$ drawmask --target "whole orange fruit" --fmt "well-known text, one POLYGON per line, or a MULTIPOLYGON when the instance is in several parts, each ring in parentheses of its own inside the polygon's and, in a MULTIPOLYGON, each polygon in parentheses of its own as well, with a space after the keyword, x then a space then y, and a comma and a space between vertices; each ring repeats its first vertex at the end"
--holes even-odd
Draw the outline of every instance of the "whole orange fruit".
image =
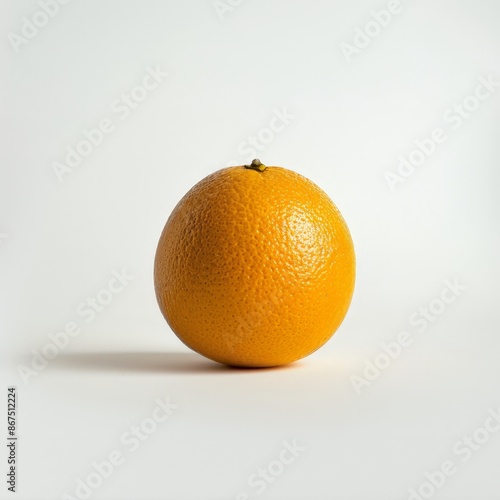
POLYGON ((156 295, 161 311, 174 332, 190 348, 208 358, 228 365, 250 367, 267 367, 287 364, 304 357, 321 347, 335 332, 345 317, 350 304, 355 282, 355 254, 349 230, 341 214, 325 192, 308 179, 288 169, 263 165, 255 159, 251 165, 230 167, 217 171, 200 181, 179 202, 168 219, 160 238, 155 258, 154 275, 156 295))

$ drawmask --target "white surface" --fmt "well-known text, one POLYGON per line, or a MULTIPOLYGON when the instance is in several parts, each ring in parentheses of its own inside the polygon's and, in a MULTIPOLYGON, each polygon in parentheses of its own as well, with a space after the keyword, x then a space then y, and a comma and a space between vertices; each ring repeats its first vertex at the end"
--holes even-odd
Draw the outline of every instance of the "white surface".
MULTIPOLYGON (((19 397, 19 492, 13 496, 2 481, 0 498, 51 499, 74 493, 76 481, 116 449, 126 460, 90 497, 98 499, 235 499, 244 492, 251 498, 341 500, 404 499, 447 459, 455 463, 458 471, 431 497, 444 500, 498 500, 498 460, 500 433, 495 434, 465 463, 453 450, 457 442, 483 425, 490 409, 499 408, 498 264, 500 88, 455 129, 442 118, 448 109, 474 92, 480 77, 500 80, 500 9, 497 1, 402 2, 402 12, 348 64, 340 46, 371 19, 370 10, 386 9, 388 3, 369 1, 244 1, 220 19, 210 1, 71 1, 16 53, 7 38, 40 9, 36 2, 3 1, 0 18, 2 69, 0 239, 2 386, 17 385, 19 397), (187 351, 168 328, 156 305, 152 283, 153 257, 158 237, 171 209, 188 189, 212 170, 247 161, 244 140, 266 128, 276 111, 285 109, 294 117, 257 156, 266 164, 285 166, 306 175, 322 187, 341 209, 352 231, 358 258, 357 286, 351 310, 336 336, 316 354, 285 369, 256 371, 228 370, 187 351), (448 139, 392 193, 383 174, 396 168, 399 155, 409 156, 416 139, 428 138, 436 127, 443 127, 448 139), (82 130, 95 128, 106 117, 116 126, 83 162, 59 182, 51 167, 82 139, 82 130), (32 349, 40 350, 70 320, 83 329, 47 367, 25 384, 18 375, 18 364, 31 365, 32 349), (403 330, 414 340, 382 374, 357 394, 351 380, 403 330), (168 398, 180 407, 133 453, 120 440, 121 435, 153 414, 156 398, 168 398), (422 334, 410 317, 440 295, 447 279, 467 287, 422 334), (155 65, 169 74, 124 120, 113 103, 140 82, 155 65), (306 447, 261 494, 247 480, 280 456, 285 440, 306 447), (106 288, 113 272, 123 270, 134 278, 94 319, 77 307, 106 288)), ((6 395, 1 397, 1 420, 5 426, 6 395)), ((6 471, 6 451, 0 459, 6 471)))

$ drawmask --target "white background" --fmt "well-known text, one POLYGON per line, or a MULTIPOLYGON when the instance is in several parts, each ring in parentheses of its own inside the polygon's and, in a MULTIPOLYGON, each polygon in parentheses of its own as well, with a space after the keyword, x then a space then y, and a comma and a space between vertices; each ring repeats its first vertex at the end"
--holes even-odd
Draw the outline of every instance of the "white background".
MULTIPOLYGON (((499 406, 500 352, 498 309, 500 87, 455 128, 442 115, 473 93, 481 77, 500 81, 500 4, 496 1, 403 1, 401 12, 349 62, 341 50, 387 1, 244 1, 220 17, 210 1, 71 1, 15 51, 12 37, 41 9, 35 1, 2 1, 0 14, 1 92, 0 267, 2 371, 1 424, 5 428, 6 386, 17 385, 19 401, 18 494, 10 494, 2 479, 0 498, 51 499, 75 493, 76 480, 90 475, 93 461, 104 461, 114 449, 124 454, 125 462, 91 494, 94 499, 236 499, 241 492, 253 499, 383 500, 406 499, 444 460, 454 461, 457 471, 430 497, 443 500, 500 499, 499 463, 500 433, 493 433, 466 463, 452 450, 463 435, 472 435, 499 406), (267 127, 277 108, 294 116, 257 154, 264 163, 295 169, 321 186, 334 200, 350 226, 358 257, 356 293, 346 320, 331 341, 311 357, 281 370, 229 370, 188 351, 177 339, 162 318, 153 293, 152 269, 157 240, 170 211, 189 188, 215 169, 246 162, 245 141, 267 127), (397 171, 399 155, 407 155, 438 126, 448 137, 423 164, 391 192, 384 173, 397 171), (23 383, 17 367, 31 367, 32 356, 71 320, 83 330, 46 368, 23 383), (74 170, 58 179, 52 167, 105 117, 115 128, 74 170), (168 398, 179 407, 134 453, 119 441, 124 432, 153 414, 156 398, 168 398), (414 340, 380 375, 356 392, 352 380, 403 330, 414 340), (79 304, 106 287, 114 271, 125 271, 134 278, 89 324, 77 311, 79 304), (169 75, 124 119, 111 108, 123 93, 130 93, 156 65, 169 75), (305 448, 261 494, 247 480, 278 457, 285 439, 305 448), (467 288, 420 332, 409 318, 439 296, 447 278, 467 288)), ((2 478, 6 472, 7 448, 1 443, 2 478)))

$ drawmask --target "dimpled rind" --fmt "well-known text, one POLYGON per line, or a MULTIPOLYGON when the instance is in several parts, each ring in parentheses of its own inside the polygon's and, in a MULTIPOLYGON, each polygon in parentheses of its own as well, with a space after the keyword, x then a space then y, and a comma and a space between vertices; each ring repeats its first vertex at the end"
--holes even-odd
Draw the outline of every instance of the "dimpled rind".
POLYGON ((154 268, 154 280, 157 299, 161 310, 169 325, 183 343, 207 358, 232 366, 263 367, 283 365, 305 357, 323 345, 339 327, 349 309, 355 281, 355 256, 351 236, 342 215, 327 195, 311 181, 292 171, 279 167, 268 167, 261 172, 239 166, 222 169, 204 178, 183 197, 170 216, 159 239, 154 268))

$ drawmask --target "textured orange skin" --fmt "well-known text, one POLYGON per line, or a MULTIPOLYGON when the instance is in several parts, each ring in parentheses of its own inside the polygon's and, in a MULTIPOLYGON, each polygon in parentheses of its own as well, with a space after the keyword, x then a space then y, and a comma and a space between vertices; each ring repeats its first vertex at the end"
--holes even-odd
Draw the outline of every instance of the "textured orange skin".
POLYGON ((339 211, 327 195, 311 181, 292 171, 279 167, 268 167, 261 172, 239 166, 222 169, 204 178, 185 195, 172 212, 160 237, 155 259, 154 276, 156 295, 161 311, 174 332, 190 348, 208 358, 228 365, 250 367, 267 367, 287 364, 304 357, 321 347, 335 332, 345 317, 350 304, 355 282, 355 254, 349 230, 339 211))

